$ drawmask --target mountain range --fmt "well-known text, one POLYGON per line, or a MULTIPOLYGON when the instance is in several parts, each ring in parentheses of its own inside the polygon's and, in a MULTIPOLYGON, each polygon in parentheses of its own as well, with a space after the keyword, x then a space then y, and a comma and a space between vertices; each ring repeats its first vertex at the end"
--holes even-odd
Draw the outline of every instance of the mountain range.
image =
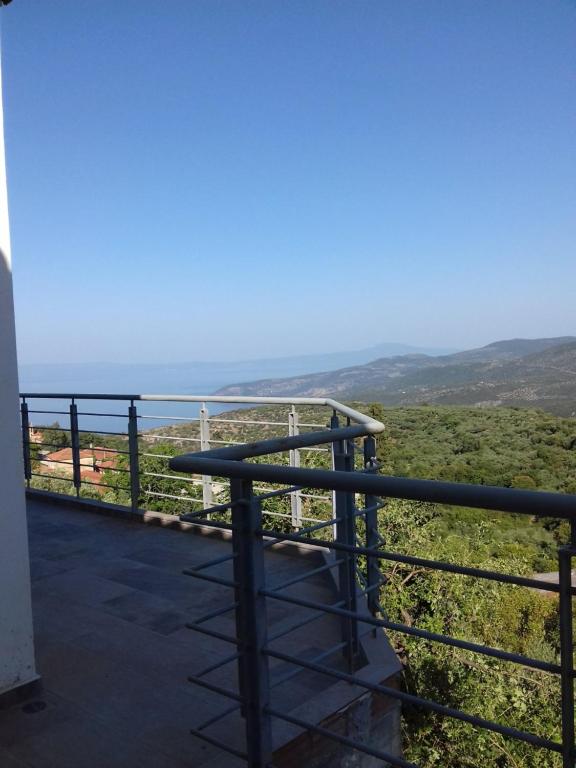
POLYGON ((224 387, 217 394, 275 396, 331 396, 349 400, 376 401, 393 406, 428 403, 488 406, 523 406, 538 407, 559 415, 576 416, 576 336, 554 338, 505 340, 494 342, 483 347, 439 356, 417 353, 382 356, 369 362, 345 367, 331 371, 317 372, 285 378, 271 378, 224 387))

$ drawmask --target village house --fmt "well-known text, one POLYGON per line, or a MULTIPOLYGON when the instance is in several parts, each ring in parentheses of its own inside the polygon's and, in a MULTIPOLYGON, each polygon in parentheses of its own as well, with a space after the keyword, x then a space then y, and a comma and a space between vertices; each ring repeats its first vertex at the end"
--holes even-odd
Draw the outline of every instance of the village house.
MULTIPOLYGON (((82 479, 95 484, 100 484, 102 477, 102 473, 107 469, 114 469, 116 466, 117 454, 105 448, 91 446, 87 449, 83 449, 79 451, 80 474, 82 479)), ((72 448, 68 447, 44 455, 40 460, 41 471, 48 474, 53 472, 73 476, 73 463, 72 448)))

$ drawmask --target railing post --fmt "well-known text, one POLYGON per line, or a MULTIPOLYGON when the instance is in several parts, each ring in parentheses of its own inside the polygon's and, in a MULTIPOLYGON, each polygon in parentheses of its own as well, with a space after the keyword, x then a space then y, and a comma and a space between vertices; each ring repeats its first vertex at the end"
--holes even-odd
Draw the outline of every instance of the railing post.
POLYGON ((30 442, 30 431, 28 405, 24 399, 21 404, 21 416, 22 438, 24 469, 24 474, 28 487, 30 486, 31 476, 30 442))
MULTIPOLYGON (((364 505, 366 510, 365 519, 365 544, 368 549, 376 550, 379 546, 378 525, 378 497, 371 495, 364 495, 364 505)), ((370 611, 375 617, 379 610, 379 599, 378 588, 382 581, 378 558, 367 556, 367 602, 370 611)), ((363 452, 364 469, 372 473, 377 473, 376 440, 372 434, 364 438, 363 452)))
POLYGON ((137 409, 132 400, 128 410, 128 438, 129 460, 130 482, 130 489, 131 507, 133 511, 137 511, 139 507, 140 491, 139 454, 138 441, 138 418, 137 409))
MULTIPOLYGON (((340 425, 339 418, 336 411, 333 411, 329 425, 331 430, 338 429, 340 425)), ((336 443, 334 441, 331 445, 331 456, 332 470, 336 470, 336 463, 335 456, 337 449, 336 443)), ((332 490, 332 516, 334 520, 338 517, 336 509, 336 492, 332 490)), ((333 529, 333 535, 335 541, 337 537, 337 526, 335 522, 333 529)))
MULTIPOLYGON (((302 523, 302 505, 301 490, 290 493, 292 524, 293 528, 300 528, 302 523)), ((297 436, 299 433, 299 416, 294 405, 292 407, 289 416, 289 436, 297 436)), ((296 449, 289 450, 289 465, 292 467, 300 467, 300 451, 296 449)))
POLYGON ((268 659, 264 652, 267 641, 266 599, 261 593, 265 585, 264 552, 262 538, 255 531, 261 527, 262 518, 261 503, 253 496, 252 481, 231 479, 231 490, 234 563, 234 577, 236 582, 235 597, 238 605, 236 611, 236 632, 240 657, 238 663, 240 694, 243 698, 242 713, 245 719, 246 741, 249 768, 265 768, 272 762, 272 746, 270 716, 267 712, 270 694, 268 659))
MULTIPOLYGON (((349 546, 356 546, 355 535, 355 514, 354 493, 347 491, 335 491, 336 541, 349 546)), ((342 561, 338 567, 340 600, 346 610, 357 614, 356 557, 353 553, 339 552, 338 557, 342 561)), ((356 617, 343 617, 342 622, 342 639, 345 644, 343 652, 350 671, 354 671, 359 653, 358 622, 356 617)), ((354 470, 354 446, 352 441, 337 441, 333 444, 333 462, 335 470, 350 472, 354 470)))
MULTIPOLYGON (((200 436, 200 441, 201 451, 210 450, 210 433, 209 414, 206 403, 202 402, 199 414, 200 436)), ((202 494, 204 509, 213 506, 213 500, 212 477, 207 475, 202 475, 202 494)))
POLYGON ((574 699, 573 622, 572 587, 572 559, 576 552, 574 539, 575 527, 572 521, 572 546, 561 547, 558 552, 559 564, 559 589, 560 651, 561 679, 562 722, 562 748, 563 768, 574 768, 576 756, 574 745, 575 735, 574 714, 575 716, 574 699))
POLYGON ((73 483, 75 487, 77 496, 79 496, 81 485, 80 445, 78 426, 78 418, 77 407, 73 399, 70 405, 70 421, 71 447, 73 471, 73 483))

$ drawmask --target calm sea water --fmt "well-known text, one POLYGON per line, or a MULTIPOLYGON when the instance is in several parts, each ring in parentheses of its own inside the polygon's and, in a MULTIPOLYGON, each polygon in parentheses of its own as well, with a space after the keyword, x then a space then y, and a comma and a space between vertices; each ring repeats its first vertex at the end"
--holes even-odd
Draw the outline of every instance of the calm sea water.
MULTIPOLYGON (((44 364, 24 365, 20 367, 20 391, 34 393, 143 394, 210 395, 226 385, 268 377, 296 375, 299 371, 289 360, 257 363, 197 363, 172 365, 68 364, 44 364)), ((125 432, 128 402, 93 400, 82 400, 78 402, 80 430, 125 432), (93 415, 103 412, 111 415, 105 416, 93 415)), ((197 417, 200 406, 194 403, 138 402, 137 406, 141 419, 140 426, 142 430, 173 423, 180 419, 192 419, 197 417)), ((64 429, 69 427, 68 409, 70 400, 40 399, 29 399, 30 422, 37 426, 50 424, 57 420, 64 429)), ((208 404, 209 413, 213 415, 236 407, 214 404, 208 404)))

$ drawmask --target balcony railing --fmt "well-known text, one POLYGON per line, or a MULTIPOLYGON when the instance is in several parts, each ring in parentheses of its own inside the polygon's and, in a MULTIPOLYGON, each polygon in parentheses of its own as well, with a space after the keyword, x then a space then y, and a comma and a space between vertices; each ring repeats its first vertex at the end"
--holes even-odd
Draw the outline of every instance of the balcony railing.
MULTIPOLYGON (((206 627, 211 615, 200 618, 190 628, 227 641, 237 648, 239 688, 233 691, 209 684, 200 673, 192 681, 231 700, 244 714, 246 725, 246 751, 241 755, 250 766, 272 766, 271 721, 282 720, 394 766, 415 767, 411 762, 275 708, 270 703, 269 664, 271 659, 348 683, 419 709, 457 720, 559 756, 563 768, 574 767, 574 690, 572 588, 571 567, 576 550, 576 496, 382 476, 376 474, 374 438, 361 426, 339 428, 334 419, 333 430, 186 455, 170 460, 174 470, 223 476, 232 478, 231 525, 233 536, 233 578, 225 583, 234 593, 228 610, 236 612, 236 634, 225 636, 206 627), (403 634, 558 677, 561 690, 561 708, 557 715, 562 729, 559 741, 474 715, 394 687, 367 682, 360 671, 359 640, 361 626, 403 634), (386 561, 558 594, 560 651, 558 664, 388 620, 386 613, 386 588, 382 583, 380 565, 386 561), (548 518, 555 517, 570 521, 571 542, 558 549, 558 583, 438 561, 387 551, 375 517, 385 498, 397 498, 548 518), (325 547, 335 555, 324 567, 336 570, 340 599, 331 605, 291 595, 288 589, 296 580, 274 585, 266 583, 263 558, 265 549, 285 541, 325 547), (329 613, 342 621, 342 642, 338 648, 325 649, 316 659, 302 658, 276 650, 276 637, 267 635, 266 604, 278 601, 312 611, 309 623, 329 613), (299 487, 335 492, 334 517, 296 532, 286 532, 264 525, 261 505, 266 496, 254 493, 254 482, 282 484, 288 493, 299 487), (252 463, 245 460, 309 446, 332 445, 335 466, 332 471, 252 463), (355 442, 363 435, 364 471, 354 471, 355 442), (327 664, 326 657, 337 650, 345 656, 345 672, 327 664), (335 537, 321 535, 334 526, 335 537)), ((209 579, 209 562, 189 573, 196 578, 209 579)), ((209 733, 200 728, 194 734, 212 743, 209 733)), ((317 570, 312 570, 301 579, 313 577, 317 570)))
MULTIPOLYGON (((124 419, 128 429, 117 431, 128 460, 126 484, 134 510, 159 497, 146 494, 146 477, 139 464, 149 451, 150 436, 138 425, 159 416, 137 411, 149 402, 199 403, 201 410, 194 418, 199 434, 172 440, 177 450, 193 442, 203 450, 176 456, 165 455, 165 471, 154 473, 198 484, 202 493, 195 499, 172 493, 183 507, 182 521, 230 529, 233 548, 229 556, 198 565, 187 572, 193 578, 217 583, 232 590, 229 603, 194 620, 189 629, 233 646, 225 661, 195 673, 190 682, 227 699, 221 718, 238 709, 245 721, 245 749, 225 744, 210 731, 220 718, 215 716, 194 730, 194 735, 255 767, 273 766, 272 722, 280 721, 391 765, 415 768, 415 764, 364 741, 289 713, 272 704, 273 687, 269 666, 282 661, 295 674, 303 670, 354 686, 359 690, 386 697, 414 711, 431 712, 556 756, 563 768, 574 767, 574 695, 572 559, 576 553, 576 496, 382 476, 378 474, 375 437, 384 425, 336 402, 322 399, 240 398, 26 394, 21 396, 26 480, 31 486, 36 475, 30 450, 30 420, 64 415, 72 449, 72 476, 66 478, 76 496, 83 493, 80 454, 83 431, 77 420, 95 415, 97 411, 78 408, 83 401, 105 400, 122 404, 124 415, 110 409, 98 414, 99 418, 124 419), (482 717, 404 689, 367 680, 362 673, 362 635, 380 630, 483 657, 559 680, 558 738, 482 717), (384 572, 388 563, 527 589, 548 592, 558 598, 559 654, 554 660, 541 659, 419 627, 387 617, 384 572), (441 561, 386 549, 385 529, 377 518, 387 499, 402 499, 542 518, 558 518, 569 522, 570 540, 558 548, 558 582, 441 561), (288 543, 320 549, 327 554, 323 563, 299 577, 269 584, 264 567, 265 552, 288 543), (341 641, 311 658, 294 655, 278 648, 278 641, 328 615, 341 623, 341 641), (277 406, 288 409, 287 419, 231 418, 223 413, 207 418, 207 403, 277 406), (290 588, 322 573, 333 573, 337 600, 324 602, 293 594, 290 588), (239 428, 258 421, 257 429, 277 430, 284 434, 265 440, 213 439, 210 429, 221 421, 239 428), (269 632, 266 611, 276 603, 306 610, 309 615, 275 635, 269 632), (238 687, 210 682, 210 674, 233 663, 238 669, 238 687), (298 420, 298 408, 330 408, 330 422, 298 420), (68 399, 68 407, 54 415, 56 408, 30 407, 30 403, 68 399), (236 632, 225 632, 211 624, 223 616, 234 616, 236 632), (220 569, 226 562, 231 569, 230 579, 221 576, 220 569), (278 511, 281 500, 287 500, 287 511, 278 511)), ((160 419, 193 421, 189 415, 160 419)), ((103 429, 102 438, 114 433, 103 429)))
MULTIPOLYGON (((183 476, 172 471, 168 462, 177 453, 194 446, 204 451, 217 446, 242 445, 263 434, 296 436, 327 427, 333 412, 368 433, 376 433, 384 428, 381 423, 330 398, 234 397, 137 394, 22 393, 20 397, 25 479, 29 488, 49 486, 64 495, 110 497, 136 511, 141 509, 185 513, 192 509, 203 510, 229 500, 228 482, 225 478, 206 475, 183 476), (106 462, 93 461, 93 468, 100 472, 90 472, 90 452, 95 458, 99 451, 106 453, 106 462), (59 455, 63 445, 50 436, 66 436, 65 455, 59 455), (159 432, 158 425, 173 427, 159 432), (259 411, 266 406, 268 418, 259 411), (234 406, 240 409, 230 414, 229 409, 234 406), (181 433, 183 427, 190 428, 186 434, 181 433), (35 435, 41 442, 35 445, 35 435)), ((333 503, 333 496, 299 489, 283 495, 287 502, 280 508, 271 504, 265 514, 284 520, 286 525, 298 530, 304 524, 322 522, 333 503)), ((292 467, 311 466, 331 467, 332 456, 328 446, 304 445, 289 449, 285 458, 292 467)), ((272 484, 261 484, 255 489, 264 493, 275 490, 272 484)))

